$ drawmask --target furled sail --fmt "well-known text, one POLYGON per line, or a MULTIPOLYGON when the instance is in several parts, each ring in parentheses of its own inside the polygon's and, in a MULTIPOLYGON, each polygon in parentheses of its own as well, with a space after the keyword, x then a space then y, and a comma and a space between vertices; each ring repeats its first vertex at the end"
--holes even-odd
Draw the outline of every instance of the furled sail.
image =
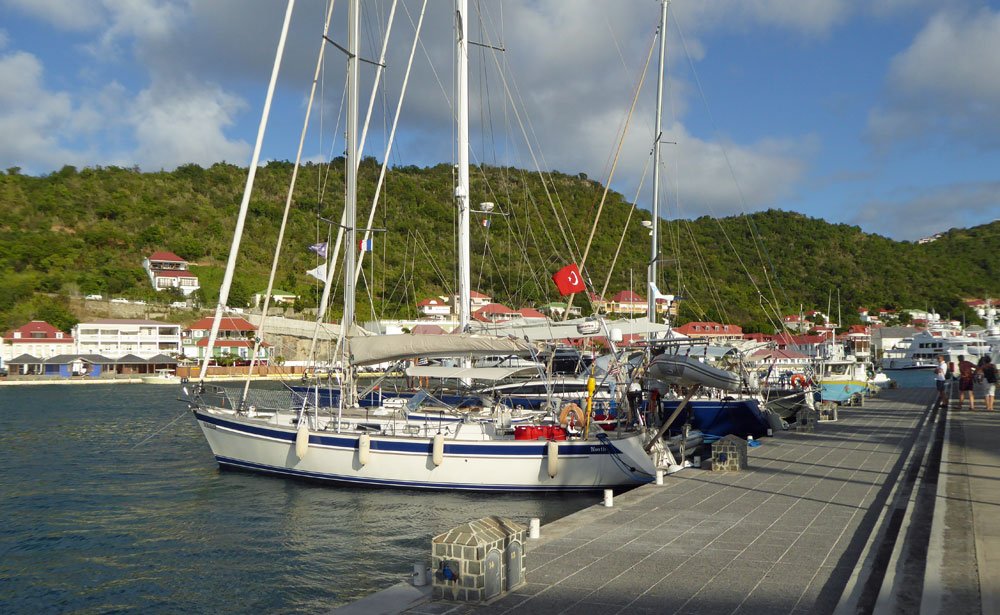
POLYGON ((387 335, 362 338, 353 338, 350 343, 352 364, 359 366, 418 357, 463 357, 497 355, 530 355, 531 347, 525 342, 509 338, 463 334, 451 335, 387 335))

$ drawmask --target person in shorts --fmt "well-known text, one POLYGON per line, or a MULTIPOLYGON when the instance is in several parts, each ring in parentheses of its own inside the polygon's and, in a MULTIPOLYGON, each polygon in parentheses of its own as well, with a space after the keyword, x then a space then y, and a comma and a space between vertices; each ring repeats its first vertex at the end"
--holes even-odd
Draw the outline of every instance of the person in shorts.
POLYGON ((992 362, 990 356, 988 355, 983 357, 983 363, 976 369, 976 375, 982 375, 984 390, 984 395, 986 410, 990 412, 994 411, 995 392, 998 375, 998 371, 996 367, 992 362))
POLYGON ((964 402, 964 398, 968 393, 970 410, 975 410, 974 384, 974 377, 977 367, 971 362, 966 360, 964 355, 959 355, 958 359, 959 399, 959 409, 961 409, 964 402))
POLYGON ((935 382, 939 395, 939 406, 943 409, 947 408, 947 399, 946 382, 945 380, 948 367, 946 363, 943 355, 938 355, 938 364, 935 370, 935 382))

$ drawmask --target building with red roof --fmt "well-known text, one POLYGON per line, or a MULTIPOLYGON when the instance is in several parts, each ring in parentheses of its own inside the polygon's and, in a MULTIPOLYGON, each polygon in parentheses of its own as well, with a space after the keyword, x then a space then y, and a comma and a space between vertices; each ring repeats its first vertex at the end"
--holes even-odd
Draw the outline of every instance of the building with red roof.
MULTIPOLYGON (((252 355, 258 328, 242 317, 223 317, 220 321, 216 342, 213 346, 213 358, 217 361, 226 354, 239 361, 249 361, 252 355)), ((183 356, 200 361, 204 359, 214 318, 205 317, 190 326, 182 332, 183 356)), ((273 346, 262 342, 257 357, 257 363, 265 365, 269 364, 273 356, 273 346)))
POLYGON ((530 308, 522 308, 516 312, 526 319, 547 319, 546 315, 537 310, 530 308))
POLYGON ((615 314, 636 315, 648 313, 648 305, 646 299, 634 292, 629 290, 623 290, 613 296, 608 303, 608 312, 615 314))
POLYGON ((741 327, 736 325, 722 324, 710 321, 706 322, 698 321, 700 322, 690 322, 673 328, 673 331, 692 338, 702 338, 726 340, 733 339, 743 339, 744 335, 741 327))
POLYGON ((179 288, 187 297, 199 288, 198 278, 188 270, 188 263, 177 255, 167 251, 157 251, 144 260, 142 266, 149 276, 153 287, 157 292, 169 288, 179 288))
POLYGON ((10 331, 4 336, 0 345, 0 367, 4 366, 6 362, 24 355, 29 355, 38 359, 46 359, 72 352, 74 345, 74 338, 44 321, 32 321, 10 331))
POLYGON ((499 303, 491 303, 474 311, 472 315, 472 319, 477 321, 494 323, 508 321, 520 315, 517 312, 499 303))
POLYGON ((420 312, 423 316, 436 319, 444 319, 451 316, 451 307, 443 300, 435 298, 421 300, 417 305, 420 312))

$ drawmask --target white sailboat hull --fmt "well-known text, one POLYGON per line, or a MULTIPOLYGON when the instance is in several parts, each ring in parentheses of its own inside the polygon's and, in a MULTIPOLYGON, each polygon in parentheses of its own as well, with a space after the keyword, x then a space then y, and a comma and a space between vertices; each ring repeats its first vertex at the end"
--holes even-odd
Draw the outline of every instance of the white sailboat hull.
POLYGON ((409 488, 489 491, 538 491, 583 490, 631 486, 646 482, 655 474, 655 466, 642 449, 642 438, 639 433, 611 440, 612 448, 596 440, 559 441, 555 477, 550 475, 546 440, 463 440, 450 437, 446 439, 440 466, 434 463, 433 438, 371 435, 367 463, 362 464, 359 446, 360 434, 310 431, 308 451, 301 460, 296 453, 296 431, 294 427, 275 425, 235 416, 227 412, 200 408, 195 410, 195 416, 219 464, 248 470, 330 482, 409 488))

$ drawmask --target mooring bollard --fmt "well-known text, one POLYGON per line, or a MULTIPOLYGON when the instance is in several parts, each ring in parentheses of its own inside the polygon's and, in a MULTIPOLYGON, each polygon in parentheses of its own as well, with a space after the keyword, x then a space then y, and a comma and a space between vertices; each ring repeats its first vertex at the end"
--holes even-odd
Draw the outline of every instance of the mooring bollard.
POLYGON ((606 507, 613 507, 613 490, 609 489, 604 489, 604 496, 603 505, 606 507))
POLYGON ((658 485, 662 485, 664 484, 663 479, 663 470, 661 469, 657 469, 656 471, 655 484, 658 485))
POLYGON ((529 526, 529 539, 538 539, 540 535, 540 518, 531 518, 529 526))
POLYGON ((413 578, 413 585, 418 587, 425 586, 427 582, 426 573, 426 568, 425 564, 414 564, 412 576, 413 578))

